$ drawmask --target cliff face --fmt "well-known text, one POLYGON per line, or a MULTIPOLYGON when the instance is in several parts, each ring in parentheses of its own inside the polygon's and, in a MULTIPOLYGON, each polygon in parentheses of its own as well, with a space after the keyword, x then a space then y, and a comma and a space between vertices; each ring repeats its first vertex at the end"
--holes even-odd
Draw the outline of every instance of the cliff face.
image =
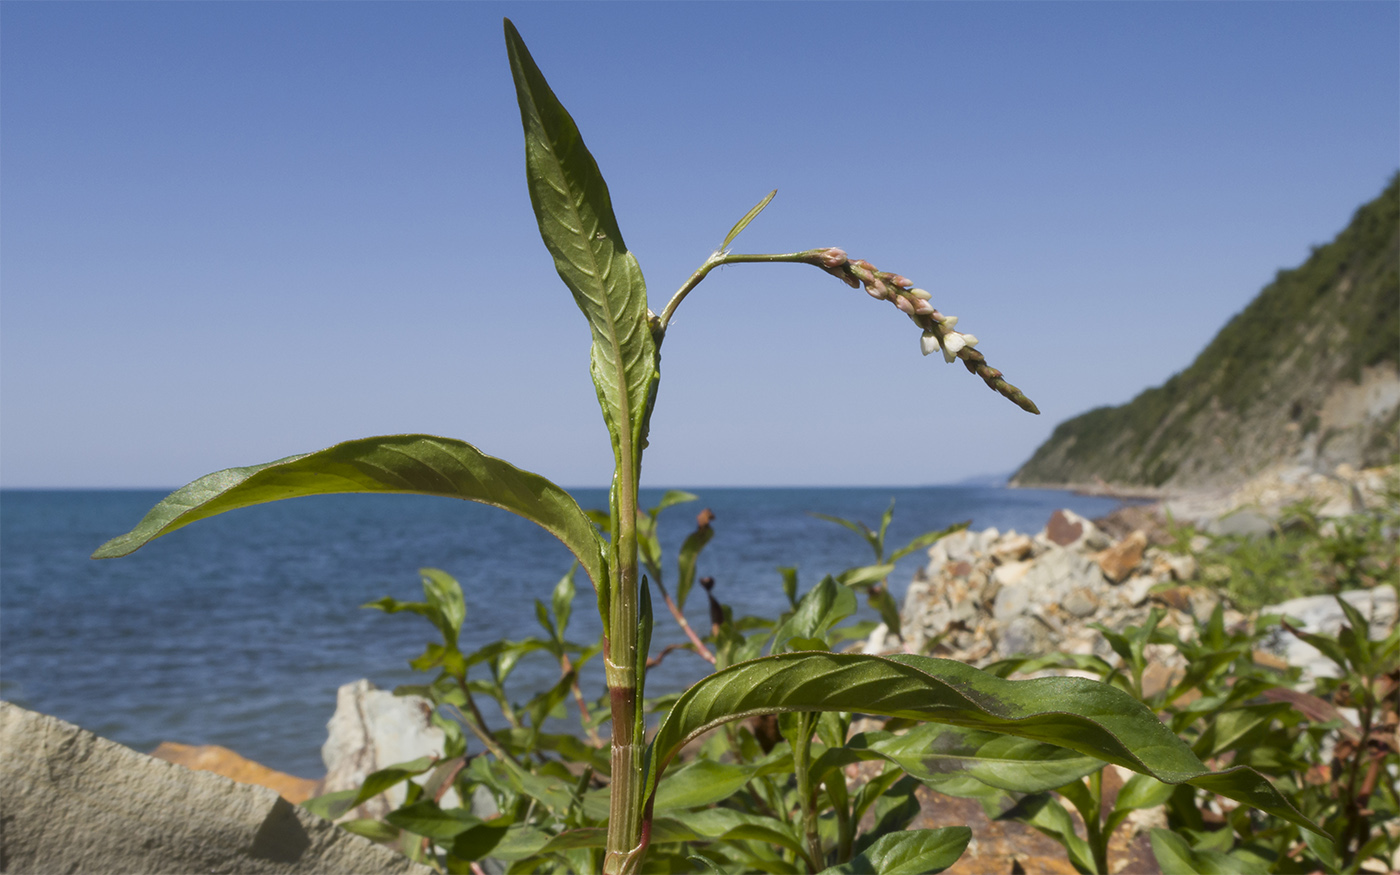
POLYGON ((1109 484, 1122 487, 1200 488, 1234 485, 1272 465, 1291 461, 1327 471, 1344 462, 1360 468, 1392 462, 1400 452, 1400 226, 1400 177, 1398 173, 1379 197, 1358 210, 1347 228, 1295 270, 1283 270, 1244 310, 1232 318, 1188 368, 1122 406, 1097 408, 1063 423, 1010 480, 1013 486, 1109 484))

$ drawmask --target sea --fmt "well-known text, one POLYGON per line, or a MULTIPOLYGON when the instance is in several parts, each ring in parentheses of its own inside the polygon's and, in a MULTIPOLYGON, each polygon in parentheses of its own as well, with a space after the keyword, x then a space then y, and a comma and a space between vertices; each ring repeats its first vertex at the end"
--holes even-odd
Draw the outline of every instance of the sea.
MULTIPOLYGON (((383 689, 430 680, 407 665, 437 634, 425 619, 411 613, 387 614, 363 606, 381 597, 422 600, 420 568, 441 568, 462 583, 468 608, 460 643, 465 652, 500 638, 517 640, 540 634, 534 600, 546 603, 573 558, 561 544, 532 524, 498 509, 453 499, 390 495, 320 496, 256 506, 195 523, 120 559, 94 561, 88 557, 101 543, 132 528, 165 492, 137 490, 2 490, 0 494, 0 698, 71 722, 142 752, 164 741, 221 745, 277 770, 314 779, 324 774, 320 751, 340 686, 364 677, 383 689)), ((921 534, 969 519, 973 528, 1038 532, 1057 507, 1094 517, 1113 511, 1119 501, 1055 491, 969 486, 899 488, 693 488, 698 500, 664 509, 657 530, 666 556, 662 580, 674 594, 676 552, 703 507, 714 512, 714 537, 699 559, 698 576, 715 577, 714 595, 736 615, 776 616, 787 606, 778 567, 796 567, 800 592, 849 567, 870 564, 875 556, 862 537, 813 513, 878 524, 893 501, 887 544, 894 549, 921 534)), ((690 652, 670 653, 649 679, 648 695, 678 691, 707 673, 708 665, 690 652)), ((506 684, 519 703, 556 682, 560 667, 547 655, 524 657, 506 684)), ((601 627, 591 586, 582 572, 566 638, 585 645, 597 639, 601 627)), ((658 597, 653 652, 684 639, 658 597)), ((925 555, 920 550, 900 562, 888 581, 900 599, 925 555)), ((708 602, 697 585, 684 611, 692 626, 708 630, 708 602)), ((582 672, 585 696, 603 695, 600 658, 582 672)), ((583 508, 607 507, 605 489, 574 490, 583 508)), ((642 490, 643 506, 654 506, 664 490, 642 490)), ((858 619, 876 618, 863 601, 858 619)))

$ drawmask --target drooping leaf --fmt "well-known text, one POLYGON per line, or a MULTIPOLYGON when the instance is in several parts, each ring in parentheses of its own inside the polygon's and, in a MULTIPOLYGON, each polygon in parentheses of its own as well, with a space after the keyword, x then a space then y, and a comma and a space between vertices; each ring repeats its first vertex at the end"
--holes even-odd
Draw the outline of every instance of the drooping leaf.
POLYGON ((293 497, 350 493, 387 493, 432 495, 469 500, 509 510, 543 527, 570 548, 598 589, 606 590, 607 575, 603 540, 569 493, 544 478, 491 456, 462 441, 425 435, 396 435, 347 441, 314 453, 293 456, 261 465, 226 469, 197 479, 159 502, 133 530, 106 543, 92 555, 95 559, 125 556, 152 540, 200 520, 231 510, 293 497))
POLYGON ((947 827, 949 828, 912 830, 883 836, 864 851, 845 863, 823 870, 819 875, 923 875, 940 872, 954 864, 961 856, 971 838, 971 830, 967 827, 947 827))
POLYGON ((524 131, 528 188, 541 235, 555 262, 556 269, 588 321, 592 334, 592 373, 620 469, 630 470, 635 478, 658 374, 656 348, 649 323, 645 284, 638 263, 625 244, 613 213, 609 190, 572 117, 558 100, 511 21, 504 21, 506 43, 524 131))
POLYGON ((735 665, 704 678, 686 691, 663 720, 649 750, 648 793, 654 791, 656 775, 685 743, 711 728, 741 717, 791 711, 846 711, 944 723, 1014 735, 1067 748, 1150 775, 1167 783, 1189 783, 1243 802, 1309 829, 1318 829, 1258 773, 1245 767, 1210 773, 1182 740, 1161 724, 1154 713, 1131 696, 1111 686, 1078 678, 1044 678, 1009 681, 954 661, 913 655, 881 656, 806 652, 768 656, 735 665))

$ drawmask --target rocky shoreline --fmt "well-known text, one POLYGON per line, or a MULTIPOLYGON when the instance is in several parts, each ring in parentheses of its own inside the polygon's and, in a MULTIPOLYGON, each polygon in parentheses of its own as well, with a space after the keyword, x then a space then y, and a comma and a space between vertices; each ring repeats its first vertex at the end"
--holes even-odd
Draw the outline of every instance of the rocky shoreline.
MULTIPOLYGON (((1094 521, 1067 510, 1056 511, 1038 533, 963 530, 944 537, 928 548, 928 561, 911 582, 904 603, 900 636, 881 624, 861 646, 868 653, 910 652, 941 656, 980 666, 1008 657, 1057 652, 1116 659, 1099 626, 1114 630, 1142 623, 1154 609, 1163 613, 1162 624, 1189 634, 1222 603, 1212 587, 1199 585, 1202 571, 1191 552, 1181 552, 1167 521, 1189 522, 1212 534, 1262 535, 1272 531, 1282 507, 1306 500, 1320 517, 1341 516, 1395 501, 1400 466, 1359 471, 1341 465, 1328 475, 1294 467, 1277 467, 1234 489, 1178 495, 1150 504, 1128 504, 1094 521)), ((370 772, 427 755, 440 755, 444 740, 425 701, 393 695, 362 679, 341 687, 323 753, 328 773, 320 781, 290 776, 264 767, 225 748, 164 743, 149 758, 96 738, 136 772, 172 763, 248 785, 295 804, 322 793, 359 786, 370 772)), ((1023 824, 989 820, 976 804, 922 791, 920 825, 968 823, 975 839, 950 873, 966 875, 998 871, 1070 871, 1058 845, 1023 824)), ((1288 602, 1270 609, 1297 618, 1304 629, 1333 635, 1343 620, 1333 598, 1322 596, 1288 602)), ((1116 841, 1114 856, 1140 872, 1157 871, 1146 843, 1146 829, 1157 824, 1150 811, 1116 841)), ((1345 598, 1382 628, 1396 623, 1397 609, 1393 587, 1348 592, 1345 598)), ((1324 675, 1331 665, 1306 643, 1289 637, 1274 654, 1260 653, 1256 658, 1304 668, 1306 674, 1324 675)), ((1184 669, 1179 653, 1168 647, 1149 644, 1151 664, 1143 679, 1145 691, 1166 688, 1184 669)), ((403 800, 401 787, 399 799, 375 798, 348 816, 380 818, 403 800)), ((1250 616, 1227 603, 1222 608, 1227 627, 1246 623, 1250 616)), ((5 704, 7 719, 56 721, 5 704)), ((175 778, 158 770, 142 780, 170 783, 175 778)), ((297 865, 256 871, 322 871, 297 865)), ((287 826, 293 837, 312 827, 287 826)), ((44 731, 82 733, 75 726, 44 731)), ((356 844, 353 853, 371 852, 356 844)))

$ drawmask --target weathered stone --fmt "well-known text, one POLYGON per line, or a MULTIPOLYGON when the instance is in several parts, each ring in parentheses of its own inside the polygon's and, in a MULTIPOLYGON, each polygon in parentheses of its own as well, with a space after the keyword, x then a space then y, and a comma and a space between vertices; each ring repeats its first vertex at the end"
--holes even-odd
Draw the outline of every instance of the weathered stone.
POLYGON ((1033 655, 1046 652, 1051 641, 1050 630, 1043 621, 1035 617, 1022 615, 1014 618, 1004 625, 996 649, 1002 656, 1033 655))
POLYGON ((965 529, 941 538, 931 549, 931 558, 935 558, 932 551, 940 547, 945 558, 944 562, 975 561, 978 557, 979 538, 973 533, 965 529))
POLYGON ((1097 610, 1100 603, 1096 594, 1086 587, 1079 587, 1072 591, 1060 604, 1065 611, 1076 618, 1085 618, 1094 614, 1097 610))
POLYGON ((142 875, 201 872, 274 873, 389 873, 393 875, 431 872, 395 852, 339 828, 280 797, 275 791, 154 759, 55 718, 0 701, 0 847, 4 871, 32 875, 73 872, 142 875))
MULTIPOLYGON (((1260 614, 1278 614, 1294 618, 1303 631, 1334 637, 1343 625, 1349 625, 1344 613, 1333 596, 1313 596, 1290 600, 1261 610, 1260 614)), ((1383 638, 1397 621, 1396 595, 1393 588, 1381 586, 1370 590, 1359 590, 1343 593, 1341 597, 1362 614, 1369 624, 1372 639, 1383 638)), ((1279 632, 1274 641, 1287 663, 1304 668, 1305 674, 1314 677, 1339 677, 1339 667, 1309 644, 1286 632, 1279 632)))
MULTIPOLYGON (((321 751, 327 770, 324 793, 359 787, 368 774, 392 765, 428 756, 441 756, 445 745, 444 732, 431 725, 431 706, 427 700, 413 696, 397 697, 390 692, 378 690, 370 681, 362 679, 338 688, 336 711, 328 724, 328 738, 321 751)), ((399 785, 370 800, 347 816, 381 818, 402 803, 405 797, 405 787, 399 785)), ((460 805, 453 791, 448 791, 442 803, 446 808, 460 805)))
POLYGON ((193 770, 211 772, 241 783, 265 787, 273 790, 290 802, 299 804, 319 793, 320 781, 297 777, 269 768, 246 758, 227 748, 215 745, 192 746, 171 742, 163 742, 150 754, 154 758, 177 764, 193 770))
POLYGON ((1031 556, 1035 545, 1029 535, 1012 532, 1008 532, 1006 537, 1002 538, 992 547, 991 554, 998 562, 1009 562, 1025 560, 1031 556))
POLYGON ((1119 587, 1117 591, 1121 596, 1126 604, 1130 606, 1137 606, 1143 604, 1148 598, 1150 590, 1158 583, 1154 578, 1143 575, 1139 575, 1131 578, 1119 587))
POLYGON ((1046 537, 1054 544, 1065 547, 1077 542, 1082 536, 1084 532, 1084 526, 1082 522, 1071 519, 1071 512, 1064 510, 1056 510, 1051 516, 1045 529, 1046 537))
POLYGON ((1012 561, 999 566, 993 571, 992 578, 1000 587, 1010 587, 1017 586, 1034 565, 1032 561, 1012 561))
POLYGON ((1003 587, 998 591, 993 608, 993 618, 999 623, 1005 623, 1025 612, 1030 607, 1030 590, 1026 587, 1018 585, 1003 587))
POLYGON ((1205 528, 1208 533, 1219 536, 1263 537, 1271 534, 1275 528, 1271 519, 1253 510, 1245 509, 1237 511, 1207 524, 1205 528))
POLYGON ((1086 587, 1096 590, 1104 588, 1104 578, 1096 563, 1089 557, 1077 551, 1065 548, 1053 548, 1038 558, 1018 586, 1030 590, 1032 601, 1037 604, 1050 604, 1060 601, 1075 588, 1086 587))
POLYGON ((1195 579, 1198 570, 1198 564, 1194 556, 1187 554, 1178 554, 1161 551, 1157 551, 1150 556, 1152 576, 1162 581, 1173 580, 1184 582, 1195 579))
POLYGON ((1098 553, 1094 557, 1106 578, 1114 584, 1120 583, 1136 570, 1142 561, 1144 549, 1147 545, 1147 535, 1139 529, 1109 548, 1098 553))

